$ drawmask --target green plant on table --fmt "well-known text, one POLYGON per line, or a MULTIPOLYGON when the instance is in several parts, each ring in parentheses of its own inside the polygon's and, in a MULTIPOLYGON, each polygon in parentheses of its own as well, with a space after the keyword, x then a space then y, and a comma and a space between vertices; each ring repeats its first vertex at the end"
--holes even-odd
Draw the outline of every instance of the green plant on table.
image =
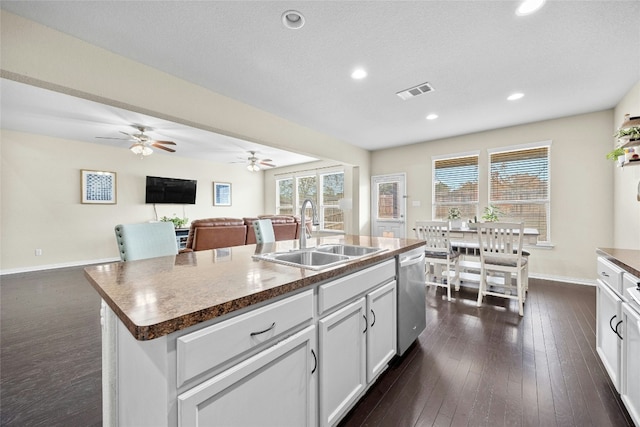
POLYGON ((172 218, 166 217, 168 216, 163 216, 160 220, 164 222, 171 222, 173 223, 175 228, 180 228, 184 226, 188 221, 190 219, 186 218, 178 218, 175 213, 172 218))
POLYGON ((495 206, 494 205, 490 205, 490 206, 484 208, 484 213, 482 217, 482 218, 488 222, 495 222, 499 221, 499 214, 501 214, 500 210, 495 206))

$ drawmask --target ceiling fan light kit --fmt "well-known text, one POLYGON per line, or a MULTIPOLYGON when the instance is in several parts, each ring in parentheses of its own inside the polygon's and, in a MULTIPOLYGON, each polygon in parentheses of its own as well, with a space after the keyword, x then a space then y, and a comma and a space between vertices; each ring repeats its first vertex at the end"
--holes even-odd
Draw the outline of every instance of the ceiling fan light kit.
POLYGON ((153 140, 149 136, 144 134, 145 131, 150 130, 140 125, 131 125, 139 131, 139 133, 130 134, 122 131, 119 132, 129 137, 127 138, 99 137, 96 138, 105 139, 129 140, 134 142, 130 149, 135 155, 147 156, 153 153, 153 147, 172 153, 176 151, 171 148, 167 147, 167 145, 176 145, 176 143, 172 141, 153 140))

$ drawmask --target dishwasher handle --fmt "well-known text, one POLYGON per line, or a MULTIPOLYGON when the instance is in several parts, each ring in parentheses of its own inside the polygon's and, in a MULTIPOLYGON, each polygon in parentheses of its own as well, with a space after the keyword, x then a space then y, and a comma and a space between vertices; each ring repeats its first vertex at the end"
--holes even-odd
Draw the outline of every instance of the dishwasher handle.
POLYGON ((418 255, 413 257, 405 257, 400 259, 400 268, 402 268, 415 264, 417 264, 423 261, 425 257, 425 254, 426 253, 422 252, 418 255))

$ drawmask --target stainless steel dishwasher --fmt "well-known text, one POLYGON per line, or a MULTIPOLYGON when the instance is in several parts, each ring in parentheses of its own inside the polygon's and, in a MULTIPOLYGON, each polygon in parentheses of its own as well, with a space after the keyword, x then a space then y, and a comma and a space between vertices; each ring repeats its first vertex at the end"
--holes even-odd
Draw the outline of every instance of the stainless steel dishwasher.
POLYGON ((397 301, 397 337, 398 341, 397 350, 398 355, 402 355, 426 327, 426 317, 425 264, 425 248, 421 247, 402 254, 397 259, 398 266, 397 301))

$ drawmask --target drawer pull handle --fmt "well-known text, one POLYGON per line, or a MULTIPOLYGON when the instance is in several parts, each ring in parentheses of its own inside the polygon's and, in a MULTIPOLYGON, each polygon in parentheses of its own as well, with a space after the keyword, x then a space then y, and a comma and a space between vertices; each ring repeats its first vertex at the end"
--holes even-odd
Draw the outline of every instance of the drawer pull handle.
POLYGON ((365 315, 363 315, 363 317, 365 321, 365 331, 364 329, 363 334, 366 333, 366 332, 368 328, 368 321, 365 315))
POLYGON ((373 321, 371 325, 372 328, 375 325, 376 319, 375 313, 371 308, 371 312, 373 316, 373 321))
POLYGON ((313 349, 311 349, 311 352, 314 358, 314 362, 315 362, 313 370, 312 369, 311 374, 314 374, 318 366, 318 362, 317 357, 313 349))
POLYGON ((615 327, 615 331, 614 331, 616 334, 620 339, 621 340, 623 340, 623 338, 619 332, 618 333, 618 328, 623 322, 622 320, 618 322, 615 327))
POLYGON ((250 336, 254 336, 262 334, 267 332, 271 330, 275 327, 276 323, 274 321, 270 327, 266 329, 261 331, 255 332, 250 333, 250 336))
POLYGON ((601 272, 601 275, 605 277, 609 277, 609 276, 606 272, 602 271, 604 272, 601 272))
POLYGON ((618 315, 614 315, 610 320, 609 322, 610 328, 617 336, 617 333, 616 328, 615 330, 612 324, 612 323, 617 316, 618 315))

